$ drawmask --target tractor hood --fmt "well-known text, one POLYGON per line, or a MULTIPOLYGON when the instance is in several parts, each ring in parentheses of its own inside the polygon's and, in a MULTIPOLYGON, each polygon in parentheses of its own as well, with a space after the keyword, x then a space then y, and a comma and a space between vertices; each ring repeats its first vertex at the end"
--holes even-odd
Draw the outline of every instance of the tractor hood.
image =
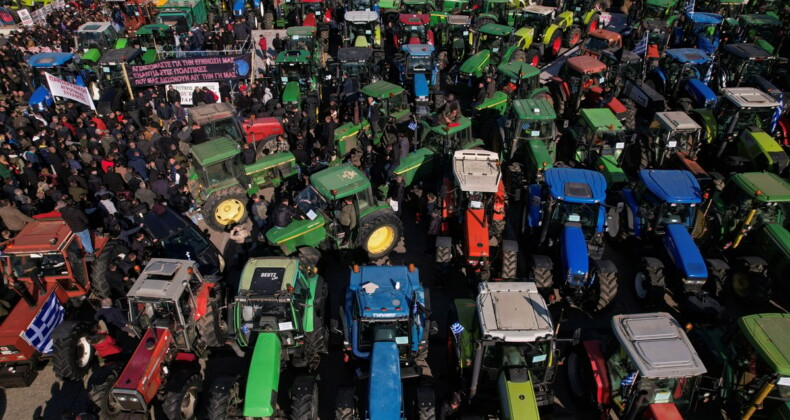
POLYGON ((416 98, 425 97, 426 101, 429 94, 429 90, 428 83, 425 73, 415 73, 413 78, 414 86, 414 93, 416 98))
POLYGON ((399 351, 395 341, 380 341, 374 343, 372 350, 369 386, 369 419, 383 419, 400 418, 402 406, 402 385, 400 371, 399 351))
POLYGON ((508 419, 538 419, 540 416, 533 386, 528 369, 524 368, 510 368, 501 370, 497 383, 499 396, 503 418, 508 419))
POLYGON ((431 148, 423 147, 409 154, 401 160, 398 166, 394 169, 393 173, 402 176, 404 181, 404 186, 408 186, 417 181, 427 180, 434 172, 434 161, 437 153, 431 148))
POLYGON ((471 209, 466 210, 464 218, 464 241, 468 259, 470 263, 473 261, 487 260, 490 256, 489 241, 489 228, 485 208, 471 209))
POLYGON ((705 36, 698 36, 697 38, 695 47, 701 50, 710 55, 714 53, 719 46, 720 42, 718 35, 711 39, 705 36))
POLYGON ((282 102, 287 104, 292 103, 294 104, 299 102, 300 92, 299 83, 295 81, 288 81, 283 89, 282 98, 282 102))
POLYGON ((474 107, 479 111, 486 109, 499 107, 500 106, 508 101, 508 96, 505 92, 501 91, 496 91, 494 95, 490 98, 486 98, 474 107))
POLYGON ((244 417, 267 417, 272 416, 277 405, 277 392, 279 383, 281 352, 281 342, 276 333, 260 333, 257 338, 254 349, 247 378, 243 412, 244 417))
POLYGON ((681 224, 675 223, 666 224, 666 233, 663 239, 663 243, 665 248, 679 270, 685 279, 702 280, 707 279, 708 275, 706 266, 703 258, 697 245, 692 238, 686 227, 681 224))
POLYGON ((773 55, 774 51, 774 46, 764 39, 760 38, 755 40, 755 44, 756 44, 761 48, 765 50, 770 54, 773 55))
POLYGON ((589 269, 589 263, 586 242, 581 226, 575 223, 566 223, 563 229, 561 240, 561 254, 563 266, 563 274, 568 282, 575 286, 581 286, 585 280, 576 280, 579 279, 585 279, 589 269))
POLYGON ((713 108, 718 100, 718 97, 714 91, 704 82, 698 79, 690 79, 686 84, 685 91, 693 98, 694 106, 700 108, 713 108))
POLYGON ((325 221, 323 215, 318 215, 315 220, 303 219, 305 220, 294 220, 288 226, 281 228, 273 227, 266 232, 266 238, 270 244, 280 247, 286 256, 296 252, 297 248, 301 246, 315 246, 326 238, 325 221))
POLYGON ((468 58, 459 68, 460 73, 464 75, 473 75, 478 77, 482 75, 482 71, 486 68, 490 60, 491 55, 491 51, 487 49, 484 49, 468 58))

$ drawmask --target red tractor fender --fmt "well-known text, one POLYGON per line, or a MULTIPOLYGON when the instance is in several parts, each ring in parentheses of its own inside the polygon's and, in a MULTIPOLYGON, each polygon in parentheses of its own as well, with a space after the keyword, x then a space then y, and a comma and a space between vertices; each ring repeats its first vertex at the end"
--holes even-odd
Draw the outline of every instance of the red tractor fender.
POLYGON ((149 328, 145 333, 131 358, 114 385, 114 389, 136 390, 146 403, 150 403, 156 396, 163 382, 162 373, 162 367, 168 352, 173 344, 174 340, 169 329, 165 328, 149 328))
POLYGON ((333 21, 333 16, 332 18, 333 13, 331 8, 325 8, 324 14, 323 17, 323 23, 332 23, 333 21))
POLYGON ((252 143, 266 139, 271 136, 284 135, 284 128, 278 119, 274 117, 266 117, 264 118, 257 118, 253 120, 245 120, 243 127, 245 131, 246 139, 247 143, 252 143))
POLYGON ((504 182, 501 180, 499 181, 497 193, 494 197, 493 207, 493 211, 492 220, 504 220, 505 216, 506 193, 505 192, 504 182))
POLYGON ((310 14, 306 15, 302 23, 302 26, 308 26, 315 27, 317 26, 316 17, 314 13, 308 13, 310 14))
POLYGON ((216 283, 204 283, 197 292, 196 297, 196 309, 194 317, 195 321, 196 320, 200 319, 207 311, 212 292, 212 291, 216 283))
POLYGON ((590 362, 593 376, 593 380, 596 386, 595 397, 597 403, 601 406, 608 406, 611 401, 611 389, 605 360, 602 349, 602 342, 598 340, 589 340, 582 343, 590 362))
POLYGON ((618 98, 613 98, 606 104, 607 108, 611 110, 618 118, 622 118, 627 111, 627 109, 618 98))
POLYGON ((649 404, 642 416, 642 420, 682 420, 683 418, 679 411, 674 403, 656 403, 652 404, 649 404))

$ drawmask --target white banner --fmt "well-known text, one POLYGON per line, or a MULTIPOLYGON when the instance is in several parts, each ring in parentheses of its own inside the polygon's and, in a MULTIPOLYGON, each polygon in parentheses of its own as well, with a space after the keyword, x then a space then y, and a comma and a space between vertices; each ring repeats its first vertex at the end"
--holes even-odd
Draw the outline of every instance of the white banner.
MULTIPOLYGON (((182 105, 195 105, 193 102, 192 97, 195 87, 199 87, 201 88, 206 87, 220 97, 219 88, 219 82, 198 82, 196 83, 173 84, 172 86, 180 93, 182 105)), ((165 85, 166 92, 171 85, 165 85)))
POLYGON ((34 22, 30 14, 30 12, 26 9, 19 9, 17 12, 19 17, 22 24, 26 26, 33 26, 34 22))
POLYGON ((52 95, 70 99, 83 104, 88 105, 95 111, 96 109, 88 89, 87 87, 79 86, 65 81, 45 72, 46 77, 48 82, 50 91, 52 95))

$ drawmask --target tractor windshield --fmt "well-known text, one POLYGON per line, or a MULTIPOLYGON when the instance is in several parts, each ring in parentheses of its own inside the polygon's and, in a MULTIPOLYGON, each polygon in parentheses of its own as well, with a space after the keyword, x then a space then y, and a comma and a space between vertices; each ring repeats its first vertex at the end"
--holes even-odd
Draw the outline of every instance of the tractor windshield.
POLYGON ((642 19, 652 19, 663 20, 667 15, 668 9, 657 5, 646 4, 644 8, 642 19))
POLYGON ((778 45, 782 31, 780 26, 769 25, 755 25, 751 26, 746 29, 746 35, 748 40, 755 41, 762 39, 774 46, 778 45))
POLYGON ((369 80, 368 76, 369 72, 368 64, 364 62, 350 62, 346 63, 341 63, 341 72, 348 75, 350 77, 356 77, 363 81, 367 81, 369 80))
POLYGON ((744 130, 751 127, 756 127, 765 130, 769 128, 774 115, 774 107, 748 108, 738 108, 729 101, 722 101, 724 104, 719 111, 718 116, 718 123, 724 128, 723 133, 726 134, 738 135, 744 130))
POLYGON ((203 168, 196 162, 194 162, 196 171, 204 172, 204 177, 207 182, 203 185, 213 185, 211 184, 222 182, 234 177, 232 169, 233 162, 231 158, 227 160, 209 165, 203 168), (203 169, 203 171, 199 170, 203 169))
POLYGON ((309 186, 300 193, 299 194, 296 199, 296 204, 300 211, 311 220, 315 219, 319 213, 322 213, 327 206, 327 201, 313 186, 309 186))
POLYGON ((590 147, 590 149, 600 149, 601 155, 611 155, 615 153, 614 150, 621 150, 625 148, 627 139, 622 131, 597 131, 592 137, 590 147))
POLYGON ((105 50, 109 48, 107 40, 102 32, 94 31, 90 32, 77 32, 78 43, 78 47, 84 49, 96 49, 105 50))
POLYGON ((517 27, 523 27, 525 26, 538 29, 539 30, 543 28, 547 27, 551 19, 551 14, 524 13, 523 12, 520 23, 517 27))
POLYGON ((693 226, 696 206, 691 204, 667 203, 663 203, 657 215, 656 227, 660 228, 668 224, 681 224, 688 227, 693 226))
POLYGON ((279 67, 280 73, 280 79, 282 84, 286 84, 290 81, 294 81, 302 83, 307 83, 310 81, 311 77, 309 70, 309 66, 304 63, 293 63, 286 65, 282 65, 279 67))
POLYGON ((159 23, 170 26, 170 27, 175 29, 176 32, 182 34, 188 32, 190 27, 187 21, 185 16, 173 15, 167 15, 158 19, 159 23))
POLYGON ((690 157, 692 157, 696 154, 697 148, 699 144, 700 132, 699 130, 674 130, 666 133, 662 138, 662 146, 669 149, 675 149, 684 153, 690 157))
POLYGON ((385 115, 390 115, 401 110, 408 109, 410 105, 407 100, 405 92, 386 98, 381 98, 381 109, 385 115))
POLYGON ((676 61, 668 61, 664 63, 664 68, 669 76, 671 86, 679 86, 681 82, 693 79, 701 79, 706 75, 709 65, 708 63, 701 64, 683 63, 676 61))
POLYGON ((46 254, 12 254, 6 258, 6 264, 9 264, 15 276, 19 278, 29 278, 36 273, 39 276, 68 276, 69 273, 64 256, 59 253, 50 253, 46 254))
POLYGON ((576 223, 580 224, 584 233, 586 238, 591 239, 597 228, 597 221, 599 204, 572 203, 564 201, 557 201, 551 213, 551 225, 558 226, 563 226, 567 223, 576 223))
POLYGON ((312 3, 301 2, 302 17, 306 16, 311 13, 315 14, 317 16, 321 16, 323 8, 322 3, 318 2, 312 3))
POLYGON ((427 72, 432 71, 433 67, 433 56, 416 56, 410 55, 408 58, 408 62, 407 67, 408 71, 416 73, 427 72))
POLYGON ((291 39, 290 45, 292 49, 303 50, 313 52, 314 39, 311 37, 303 35, 294 35, 291 39))
POLYGON ((485 49, 490 49, 492 53, 497 53, 506 46, 503 37, 487 34, 482 34, 480 38, 479 47, 478 51, 485 49))
POLYGON ((524 139, 524 140, 537 138, 545 141, 554 139, 556 134, 556 127, 553 120, 518 120, 517 124, 518 124, 516 132, 516 139, 524 139))
POLYGON ((215 121, 202 127, 206 132, 207 138, 211 139, 219 137, 229 137, 235 140, 240 140, 242 136, 236 123, 232 118, 215 121))
POLYGON ((610 41, 603 38, 599 38, 590 36, 586 39, 583 46, 583 49, 591 51, 601 51, 610 48, 610 41))

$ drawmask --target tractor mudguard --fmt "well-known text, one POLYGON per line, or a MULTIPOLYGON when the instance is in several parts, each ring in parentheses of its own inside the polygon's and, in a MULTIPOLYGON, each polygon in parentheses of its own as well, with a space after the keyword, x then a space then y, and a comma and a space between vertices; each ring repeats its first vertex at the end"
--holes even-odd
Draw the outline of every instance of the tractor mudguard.
POLYGON ((642 260, 643 264, 648 268, 655 268, 662 269, 664 268, 664 264, 659 259, 652 257, 643 257, 642 260))
POLYGON ((529 187, 529 206, 527 223, 530 228, 535 228, 539 227, 542 221, 541 212, 542 214, 542 205, 541 196, 542 190, 540 184, 531 184, 529 187))
POLYGON ((545 86, 542 86, 530 92, 526 99, 534 99, 538 97, 538 96, 542 96, 542 94, 551 95, 549 88, 545 86))
POLYGON ((564 11, 558 15, 555 19, 555 23, 564 31, 571 27, 573 23, 573 11, 564 11))
POLYGON ((327 236, 324 217, 319 215, 315 220, 303 219, 305 220, 294 220, 287 226, 283 228, 273 227, 266 232, 267 241, 272 245, 279 246, 285 255, 290 255, 296 252, 299 247, 304 246, 308 246, 315 247, 323 241, 327 236))
MULTIPOLYGON (((580 224, 566 223, 563 229, 560 242, 563 275, 568 281, 568 274, 573 275, 585 275, 589 273, 589 260, 585 237, 580 224)), ((583 286, 583 282, 578 283, 572 283, 570 285, 579 287, 583 286)))
POLYGON ((525 51, 526 51, 533 45, 534 41, 534 29, 529 27, 525 27, 519 29, 514 32, 514 39, 518 40, 515 44, 525 51))
POLYGON ((685 226, 679 223, 670 223, 665 226, 666 232, 662 241, 667 252, 672 258, 677 269, 682 274, 684 279, 695 280, 704 280, 708 278, 708 274, 705 262, 698 247, 685 226))
POLYGON ((395 341, 379 341, 373 343, 370 367, 369 392, 369 419, 380 419, 392 418, 393 414, 400 413, 402 406, 403 394, 400 370, 399 351, 395 341))
POLYGON ((403 178, 404 186, 409 186, 414 182, 426 180, 435 173, 434 169, 434 160, 436 156, 436 152, 432 148, 423 147, 407 155, 392 172, 396 175, 400 175, 403 178))
POLYGON ((768 265, 766 261, 762 258, 757 256, 745 256, 737 258, 745 265, 749 267, 764 267, 768 265))
POLYGON ((502 250, 505 252, 518 252, 519 247, 518 246, 518 242, 513 240, 504 240, 502 243, 502 250))
POLYGON ((79 323, 75 321, 71 320, 64 320, 57 326, 51 334, 50 338, 53 340, 59 340, 68 339, 79 323))
POLYGON ((595 165, 604 176, 609 187, 613 189, 618 185, 623 185, 629 181, 627 176, 617 161, 617 159, 609 155, 601 156, 596 159, 595 165))
POLYGON ((491 54, 491 50, 487 49, 484 49, 473 55, 463 62, 459 68, 459 73, 471 75, 477 77, 482 77, 483 72, 487 67, 490 61, 491 54))
POLYGON ((199 290, 195 299, 196 308, 194 318, 196 320, 200 319, 207 312, 212 290, 216 284, 214 283, 205 283, 199 290))
POLYGON ((593 380, 596 388, 595 395, 596 402, 600 405, 605 406, 610 405, 611 389, 606 363, 603 353, 602 346, 602 342, 598 340, 588 340, 581 343, 589 359, 592 368, 593 380))
POLYGON ((593 19, 597 13, 600 13, 596 10, 589 10, 584 14, 583 19, 582 21, 585 27, 587 27, 593 19))
POLYGON ((562 36, 562 28, 555 24, 551 24, 546 30, 543 37, 542 43, 544 46, 548 46, 551 41, 553 36, 555 32, 559 31, 560 32, 560 36, 562 36))
POLYGON ((531 255, 531 263, 536 269, 547 270, 551 271, 553 268, 553 263, 550 257, 545 255, 531 255))
POLYGON ((455 316, 454 321, 458 322, 464 329, 460 334, 449 334, 448 340, 452 340, 455 354, 459 368, 464 368, 471 365, 475 352, 475 341, 480 337, 479 324, 476 320, 476 310, 477 306, 475 300, 471 299, 455 299, 453 308, 455 312, 455 316))
POLYGON ((487 109, 493 109, 497 111, 500 115, 504 115, 508 110, 508 95, 501 91, 496 91, 493 97, 484 99, 481 103, 475 106, 476 111, 481 111, 487 109))
POLYGON ((530 379, 530 372, 526 369, 506 368, 501 370, 497 381, 497 385, 503 419, 515 420, 520 419, 538 419, 540 416, 533 383, 530 379))
POLYGON ((710 88, 702 81, 698 79, 689 79, 685 86, 685 91, 690 95, 693 100, 693 106, 696 108, 713 108, 717 101, 717 96, 714 91, 710 88))
POLYGON ((754 40, 754 43, 761 48, 765 50, 770 54, 773 55, 774 53, 775 47, 763 38, 758 38, 754 40))
POLYGON ((277 396, 280 374, 281 352, 281 341, 276 333, 261 333, 257 337, 247 376, 243 413, 244 417, 267 417, 272 416, 277 405, 277 396))
POLYGON ((490 223, 487 218, 485 209, 473 209, 469 208, 464 211, 463 224, 464 248, 467 255, 466 256, 472 258, 484 259, 490 256, 489 237, 490 239, 489 230, 490 223))
POLYGON ((713 142, 718 136, 718 123, 713 113, 712 109, 695 109, 690 112, 690 116, 696 120, 703 129, 703 134, 702 139, 709 144, 713 142))

